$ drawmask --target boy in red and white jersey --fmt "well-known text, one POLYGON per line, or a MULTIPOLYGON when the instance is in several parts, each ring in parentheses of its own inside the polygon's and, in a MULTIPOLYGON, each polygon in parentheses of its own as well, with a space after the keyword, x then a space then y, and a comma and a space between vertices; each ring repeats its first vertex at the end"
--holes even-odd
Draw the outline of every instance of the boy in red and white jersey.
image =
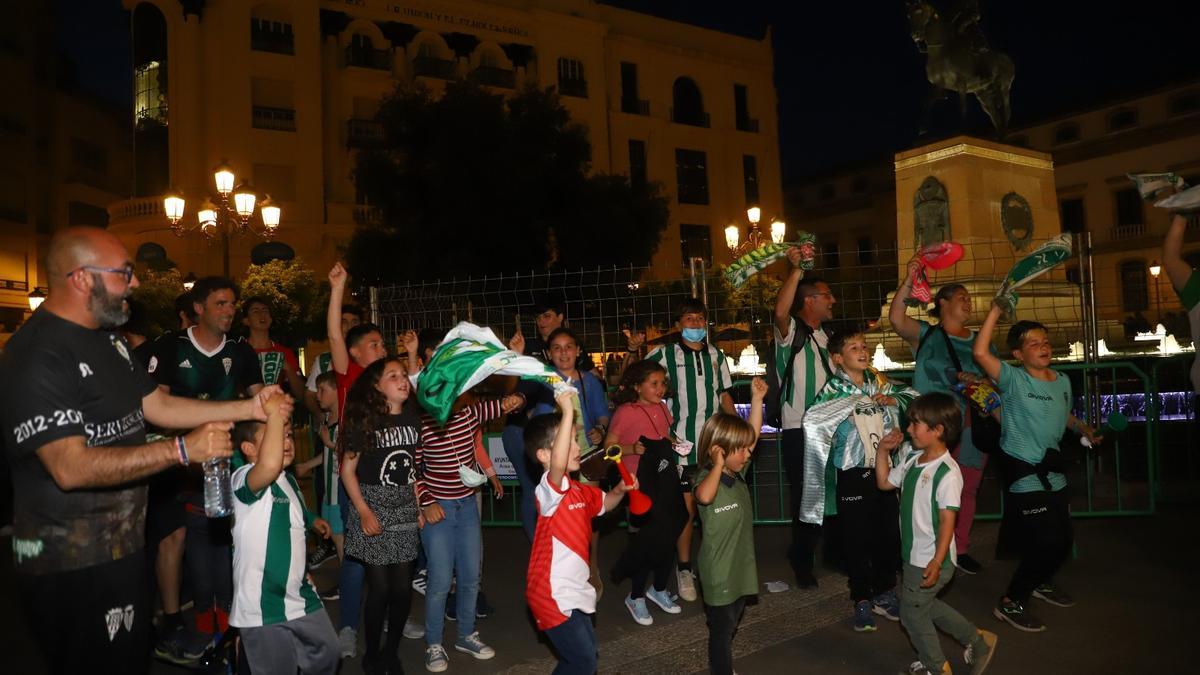
POLYGON ((545 631, 560 656, 554 675, 580 674, 591 675, 596 672, 598 647, 590 616, 595 611, 596 591, 590 583, 589 549, 591 538, 591 519, 617 506, 627 490, 637 488, 620 482, 606 494, 594 487, 583 485, 569 477, 568 473, 579 469, 580 448, 575 440, 573 391, 556 396, 560 413, 537 416, 528 423, 523 434, 527 455, 541 464, 545 470, 535 492, 538 517, 527 575, 526 598, 539 629, 545 631))

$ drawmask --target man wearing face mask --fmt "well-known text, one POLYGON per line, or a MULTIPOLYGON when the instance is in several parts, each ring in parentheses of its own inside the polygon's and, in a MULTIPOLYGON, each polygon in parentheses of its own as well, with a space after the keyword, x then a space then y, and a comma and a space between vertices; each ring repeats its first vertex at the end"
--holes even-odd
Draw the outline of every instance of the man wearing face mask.
MULTIPOLYGON (((728 393, 733 384, 727 361, 723 353, 708 342, 706 310, 704 302, 690 297, 678 306, 677 325, 680 331, 680 341, 658 346, 647 355, 646 359, 660 363, 666 370, 671 382, 671 412, 674 422, 671 432, 676 442, 677 451, 687 450, 687 454, 681 454, 679 462, 685 500, 690 516, 677 542, 678 567, 677 576, 679 595, 684 601, 695 601, 697 597, 694 572, 691 566, 691 542, 696 511, 691 482, 697 466, 697 445, 701 431, 707 419, 719 410, 735 415, 732 397, 728 393)), ((630 353, 636 351, 641 339, 640 335, 630 337, 630 353)))

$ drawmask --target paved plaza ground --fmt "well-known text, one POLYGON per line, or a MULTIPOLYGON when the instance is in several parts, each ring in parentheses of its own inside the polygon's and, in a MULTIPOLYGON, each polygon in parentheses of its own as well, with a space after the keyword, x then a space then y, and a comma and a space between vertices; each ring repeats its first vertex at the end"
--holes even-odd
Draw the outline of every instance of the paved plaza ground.
MULTIPOLYGON (((1200 543, 1195 536, 1200 506, 1166 507, 1156 517, 1075 521, 1078 555, 1060 575, 1060 584, 1077 598, 1079 604, 1070 610, 1035 604, 1049 630, 1040 634, 1024 634, 1002 625, 990 615, 992 606, 1005 585, 1013 563, 990 560, 998 525, 993 522, 977 525, 977 551, 987 568, 980 576, 958 576, 942 597, 973 621, 1000 634, 999 650, 990 672, 1028 675, 1078 673, 1197 673, 1189 655, 1200 624, 1188 590, 1200 563, 1200 543)), ((746 614, 735 642, 736 669, 742 674, 805 672, 829 674, 894 673, 904 668, 914 655, 900 626, 882 621, 876 633, 855 634, 849 625, 850 606, 844 576, 824 570, 817 590, 764 594, 746 614)), ((495 659, 480 662, 452 651, 450 673, 548 673, 553 667, 551 652, 537 637, 524 609, 523 594, 527 546, 520 530, 486 529, 484 587, 498 613, 478 623, 482 638, 498 650, 495 659)), ((629 586, 607 586, 599 605, 596 624, 601 644, 601 673, 705 673, 706 633, 701 605, 684 602, 684 613, 670 617, 653 609, 654 626, 636 626, 621 603, 629 586)), ((10 558, 6 555, 0 571, 0 632, 4 646, 4 673, 37 675, 43 671, 32 651, 13 598, 15 590, 10 558)), ((790 533, 786 527, 759 527, 756 531, 760 581, 791 580, 783 556, 790 533)), ((423 673, 421 641, 404 640, 401 653, 408 673, 423 673)), ((602 564, 607 567, 623 547, 625 534, 618 532, 603 539, 602 564)), ((943 643, 957 673, 965 672, 960 649, 947 639, 943 643)), ((316 571, 319 586, 333 583, 337 563, 329 562, 316 571)), ((361 658, 345 661, 341 673, 361 674, 361 658)), ((156 663, 153 673, 165 675, 185 674, 183 669, 156 663)), ((453 641, 455 623, 447 622, 447 644, 453 641)), ((413 613, 424 614, 419 595, 413 613)), ((326 603, 336 619, 338 602, 326 603)))

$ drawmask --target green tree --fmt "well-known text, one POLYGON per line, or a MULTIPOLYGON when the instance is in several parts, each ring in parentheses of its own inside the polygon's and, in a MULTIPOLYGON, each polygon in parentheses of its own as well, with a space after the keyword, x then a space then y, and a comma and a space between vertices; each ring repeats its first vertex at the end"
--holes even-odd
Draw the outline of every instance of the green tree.
POLYGON ((147 338, 152 339, 169 330, 178 329, 178 320, 174 308, 175 298, 185 291, 179 271, 174 268, 160 270, 146 268, 137 272, 140 284, 133 294, 133 299, 138 303, 145 318, 144 324, 147 338))
POLYGON ((522 270, 613 264, 647 265, 667 222, 667 205, 657 185, 633 186, 625 176, 590 174, 591 148, 585 128, 573 122, 553 91, 529 87, 506 99, 466 82, 449 83, 444 95, 436 99, 424 88, 402 84, 382 101, 377 120, 383 125, 383 142, 359 153, 355 173, 356 186, 369 203, 381 209, 383 225, 359 228, 346 255, 353 275, 364 282, 428 279, 522 270))
POLYGON ((318 282, 313 271, 298 258, 288 261, 274 260, 262 265, 249 265, 240 285, 242 298, 259 296, 266 299, 271 307, 273 323, 272 332, 288 343, 301 344, 308 339, 321 338, 325 333, 325 311, 328 304, 329 292, 328 282, 318 282))

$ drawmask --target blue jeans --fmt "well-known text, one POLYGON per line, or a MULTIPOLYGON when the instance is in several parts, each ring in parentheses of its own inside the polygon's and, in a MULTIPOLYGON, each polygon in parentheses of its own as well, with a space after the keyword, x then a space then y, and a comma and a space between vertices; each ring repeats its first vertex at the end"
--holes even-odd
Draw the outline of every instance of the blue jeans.
POLYGON ((425 638, 428 645, 441 644, 444 630, 445 606, 452 579, 457 578, 456 597, 456 614, 458 635, 461 639, 475 632, 475 612, 480 579, 482 547, 480 518, 475 495, 454 500, 437 500, 444 513, 444 519, 435 524, 427 523, 421 531, 421 540, 427 557, 428 573, 425 600, 425 638))
POLYGON ((552 671, 553 675, 594 675, 597 669, 598 655, 598 643, 592 624, 592 616, 576 608, 565 622, 545 631, 558 653, 559 661, 557 667, 552 671))
POLYGON ((532 542, 536 525, 536 516, 535 491, 536 483, 530 473, 528 460, 524 450, 524 428, 512 425, 508 425, 503 429, 502 436, 504 450, 516 472, 521 492, 519 507, 519 516, 524 530, 528 539, 532 542))
MULTIPOLYGON (((349 556, 343 556, 339 572, 339 589, 340 597, 339 628, 348 627, 357 632, 362 606, 362 594, 365 578, 365 568, 361 562, 349 556)), ((343 523, 348 522, 348 512, 353 508, 344 487, 339 478, 339 504, 342 515, 343 523)))

